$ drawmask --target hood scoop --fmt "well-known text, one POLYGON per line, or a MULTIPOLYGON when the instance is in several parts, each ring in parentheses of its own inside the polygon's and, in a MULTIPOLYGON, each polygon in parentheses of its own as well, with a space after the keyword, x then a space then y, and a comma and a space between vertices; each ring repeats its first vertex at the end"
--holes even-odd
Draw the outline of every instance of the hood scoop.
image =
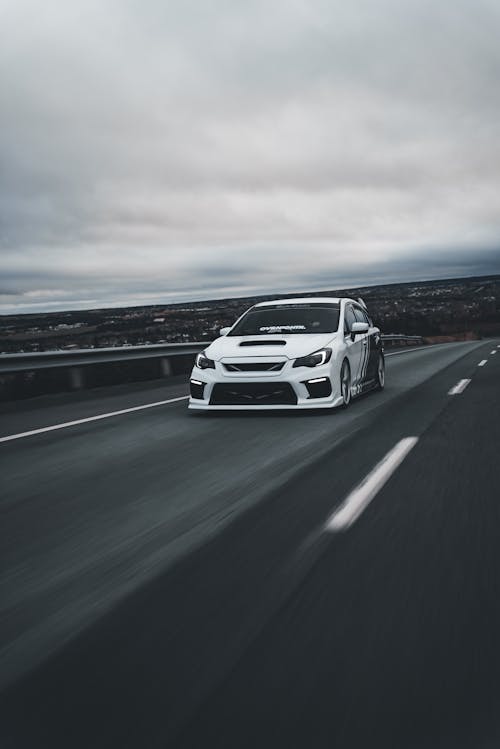
POLYGON ((238 344, 242 347, 246 347, 251 346, 249 347, 272 346, 285 346, 287 341, 281 340, 256 340, 254 341, 243 341, 238 344))

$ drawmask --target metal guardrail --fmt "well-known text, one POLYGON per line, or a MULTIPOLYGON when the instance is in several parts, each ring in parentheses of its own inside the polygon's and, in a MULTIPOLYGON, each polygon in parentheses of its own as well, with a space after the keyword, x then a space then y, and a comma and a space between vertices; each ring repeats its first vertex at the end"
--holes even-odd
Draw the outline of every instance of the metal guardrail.
MULTIPOLYGON (((78 390, 84 388, 92 382, 95 384, 103 376, 90 369, 101 365, 118 364, 128 365, 141 361, 154 363, 155 370, 149 370, 148 378, 167 377, 182 371, 188 373, 192 362, 180 357, 192 357, 209 345, 209 341, 198 342, 158 344, 92 349, 80 349, 8 354, 0 354, 0 400, 42 393, 47 391, 47 377, 43 382, 43 373, 55 372, 48 388, 78 390), (33 388, 33 378, 41 383, 33 388)), ((417 345, 424 342, 422 337, 394 334, 381 336, 387 347, 417 345)), ((124 373, 117 373, 111 377, 112 382, 119 382, 124 373)), ((109 376, 103 380, 109 383, 109 376)))
MULTIPOLYGON (((209 341, 199 342, 159 344, 91 349, 79 349, 7 354, 0 354, 0 374, 6 374, 64 367, 78 367, 98 364, 155 358, 168 360, 169 358, 181 355, 194 355, 201 351, 209 345, 209 341)), ((381 335, 384 343, 418 344, 423 342, 422 336, 408 336, 401 334, 381 335)))
MULTIPOLYGON (((163 362, 162 369, 163 374, 167 375, 171 372, 170 358, 185 355, 194 355, 209 345, 209 341, 201 342, 157 344, 91 349, 79 349, 8 354, 0 354, 0 375, 59 368, 79 368, 97 364, 132 361, 143 359, 158 359, 163 362)), ((424 342, 421 336, 408 336, 400 334, 382 335, 384 343, 394 344, 413 345, 424 342)))
POLYGON ((414 335, 416 336, 409 336, 402 334, 390 334, 386 335, 382 335, 382 339, 385 344, 389 344, 389 346, 397 346, 395 345, 409 346, 423 344, 424 340, 422 336, 414 335))
POLYGON ((108 348, 63 350, 46 352, 38 352, 7 354, 0 354, 0 374, 7 374, 65 367, 81 367, 96 364, 130 361, 145 359, 164 359, 168 362, 171 357, 183 355, 194 355, 207 346, 209 342, 192 342, 186 343, 155 344, 140 346, 112 347, 108 348))
POLYGON ((159 374, 163 377, 170 377, 174 372, 171 360, 183 356, 193 356, 207 346, 209 342, 192 342, 188 343, 155 344, 140 346, 133 346, 91 349, 78 349, 43 352, 35 352, 15 354, 0 354, 0 377, 21 375, 29 373, 41 373, 48 370, 64 371, 67 375, 65 381, 71 390, 84 389, 87 380, 86 373, 92 366, 157 360, 159 364, 159 374))

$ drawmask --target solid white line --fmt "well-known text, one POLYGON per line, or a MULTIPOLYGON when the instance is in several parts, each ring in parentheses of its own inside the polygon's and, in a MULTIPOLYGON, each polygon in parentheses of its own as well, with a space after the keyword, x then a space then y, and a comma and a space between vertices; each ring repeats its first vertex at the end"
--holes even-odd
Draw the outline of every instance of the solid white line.
POLYGON ((415 351, 429 350, 434 346, 421 346, 419 347, 415 347, 413 348, 409 347, 406 349, 400 351, 390 352, 384 352, 384 356, 386 357, 404 354, 411 353, 415 351))
POLYGON ((471 381, 470 379, 462 379, 453 387, 448 391, 448 395, 452 395, 461 394, 465 389, 471 381))
POLYGON ((73 426, 104 419, 120 415, 155 407, 183 400, 188 399, 188 395, 138 406, 98 415, 68 422, 58 424, 33 430, 3 437, 0 437, 0 442, 6 442, 31 436, 43 433, 62 429, 73 426))
POLYGON ((483 367, 487 362, 487 361, 488 360, 485 359, 481 360, 478 364, 479 367, 483 367))
POLYGON ((361 514, 384 485, 418 441, 418 437, 407 437, 400 440, 353 491, 347 497, 339 508, 331 515, 326 524, 325 529, 331 532, 347 530, 361 514))
MULTIPOLYGON (((386 349, 384 353, 384 357, 406 354, 416 351, 430 350, 438 348, 445 347, 449 345, 448 343, 441 343, 439 344, 430 344, 423 346, 407 347, 401 350, 391 352, 390 349, 386 349)), ((454 343, 462 343, 461 341, 451 342, 454 343)), ((500 348, 500 345, 497 347, 500 348)))

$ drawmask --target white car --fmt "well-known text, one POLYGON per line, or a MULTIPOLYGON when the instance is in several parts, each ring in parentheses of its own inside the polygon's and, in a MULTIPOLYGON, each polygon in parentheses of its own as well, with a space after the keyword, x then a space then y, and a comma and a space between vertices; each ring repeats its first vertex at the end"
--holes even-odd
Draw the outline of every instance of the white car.
POLYGON ((201 410, 261 410, 329 408, 349 405, 351 398, 371 389, 383 389, 385 377, 384 356, 380 330, 373 326, 363 301, 344 298, 308 297, 258 303, 244 313, 231 328, 222 328, 220 337, 197 355, 190 381, 189 408, 201 410))

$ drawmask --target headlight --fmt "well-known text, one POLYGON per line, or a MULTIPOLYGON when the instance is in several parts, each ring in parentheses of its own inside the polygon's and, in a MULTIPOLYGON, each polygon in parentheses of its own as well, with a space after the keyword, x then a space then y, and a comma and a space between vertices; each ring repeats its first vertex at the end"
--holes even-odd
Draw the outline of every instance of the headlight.
POLYGON ((333 351, 329 348, 324 348, 313 353, 307 356, 299 358, 294 361, 293 367, 302 367, 300 366, 313 367, 318 366, 324 364, 330 360, 333 351))
POLYGON ((204 351, 196 355, 195 366, 201 369, 206 369, 211 368, 215 369, 215 362, 212 360, 205 356, 204 351))

